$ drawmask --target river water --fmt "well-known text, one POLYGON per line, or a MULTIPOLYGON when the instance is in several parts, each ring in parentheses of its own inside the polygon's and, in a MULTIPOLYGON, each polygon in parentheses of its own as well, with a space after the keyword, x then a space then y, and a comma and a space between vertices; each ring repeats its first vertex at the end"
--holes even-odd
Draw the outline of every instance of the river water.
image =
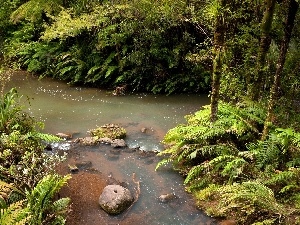
MULTIPOLYGON (((109 123, 119 124, 125 128, 127 132, 126 142, 130 148, 139 146, 142 151, 154 150, 159 151, 164 148, 160 143, 167 131, 178 124, 185 122, 184 116, 193 113, 209 102, 208 96, 202 95, 175 95, 169 96, 145 94, 141 93, 122 96, 114 96, 105 90, 90 88, 70 86, 63 82, 47 78, 40 79, 22 72, 16 72, 6 88, 16 87, 24 101, 29 97, 30 103, 26 110, 39 121, 45 122, 44 132, 55 134, 59 132, 72 133, 74 137, 86 137, 88 130, 109 123), (145 128, 147 132, 140 132, 145 128)), ((106 156, 108 150, 98 148, 86 148, 82 149, 85 158, 91 161, 95 168, 105 174, 113 173, 118 180, 130 179, 132 173, 136 173, 141 183, 141 197, 137 203, 132 209, 135 213, 146 213, 149 220, 146 224, 186 225, 215 224, 214 220, 206 216, 194 207, 193 201, 189 195, 184 191, 183 180, 177 173, 169 169, 158 172, 154 171, 158 159, 151 160, 140 157, 135 154, 121 154, 117 160, 109 160, 106 156), (176 194, 176 202, 169 204, 158 201, 159 195, 170 193, 176 194)))

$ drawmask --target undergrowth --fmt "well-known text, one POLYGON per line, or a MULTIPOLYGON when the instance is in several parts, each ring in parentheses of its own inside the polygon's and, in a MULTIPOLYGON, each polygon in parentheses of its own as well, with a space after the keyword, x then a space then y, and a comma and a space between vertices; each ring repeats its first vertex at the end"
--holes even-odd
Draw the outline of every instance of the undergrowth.
POLYGON ((187 124, 179 125, 168 132, 164 138, 163 142, 167 148, 159 154, 167 156, 157 165, 156 169, 169 163, 185 177, 185 184, 188 191, 193 193, 198 200, 198 205, 211 215, 219 217, 233 217, 241 224, 294 224, 296 220, 290 221, 290 217, 296 217, 299 208, 300 148, 300 134, 291 128, 281 128, 273 126, 268 138, 264 142, 260 140, 266 113, 263 106, 247 102, 232 105, 228 103, 221 103, 219 107, 218 119, 214 124, 210 123, 210 107, 206 106, 195 114, 186 116, 187 124))
POLYGON ((32 117, 22 110, 21 99, 16 89, 12 89, 3 95, 0 100, 0 224, 6 225, 17 224, 28 224, 32 225, 49 224, 65 224, 65 215, 68 209, 69 199, 66 198, 55 200, 56 195, 60 189, 70 177, 68 176, 62 177, 56 174, 54 170, 58 163, 64 160, 64 156, 60 156, 56 154, 49 154, 45 152, 45 145, 50 142, 59 141, 60 139, 52 135, 40 132, 44 125, 35 121, 32 117))

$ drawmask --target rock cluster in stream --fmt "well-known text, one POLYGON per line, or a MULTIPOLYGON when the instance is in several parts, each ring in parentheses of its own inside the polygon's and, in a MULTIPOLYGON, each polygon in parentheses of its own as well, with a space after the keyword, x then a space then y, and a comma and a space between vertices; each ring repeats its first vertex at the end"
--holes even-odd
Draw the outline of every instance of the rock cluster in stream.
POLYGON ((90 146, 96 145, 99 143, 106 144, 110 144, 112 147, 117 148, 123 148, 127 146, 127 145, 123 138, 127 137, 126 136, 126 132, 124 128, 114 124, 106 124, 102 126, 95 129, 90 130, 89 132, 92 136, 88 137, 80 138, 75 139, 74 141, 75 143, 79 143, 83 145, 90 146))
POLYGON ((106 125, 102 125, 102 126, 95 129, 93 129, 89 131, 92 135, 93 136, 98 138, 96 139, 103 138, 109 138, 113 140, 114 139, 122 139, 126 137, 126 130, 118 125, 114 124, 104 124, 106 125))

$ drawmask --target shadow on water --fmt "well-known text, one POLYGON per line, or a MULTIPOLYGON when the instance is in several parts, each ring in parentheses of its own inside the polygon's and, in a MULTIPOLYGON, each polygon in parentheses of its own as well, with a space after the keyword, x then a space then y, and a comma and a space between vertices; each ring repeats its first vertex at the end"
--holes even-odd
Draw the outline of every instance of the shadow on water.
MULTIPOLYGON (((9 85, 18 89, 21 94, 32 98, 28 111, 38 120, 45 123, 45 132, 51 133, 66 132, 73 133, 75 137, 82 137, 87 136, 87 131, 107 123, 119 124, 125 128, 127 132, 126 143, 132 148, 139 146, 141 150, 162 150, 161 140, 168 130, 180 123, 185 123, 184 116, 195 112, 202 106, 209 103, 209 99, 205 96, 193 95, 177 95, 169 96, 142 94, 137 94, 117 97, 110 95, 106 91, 92 88, 71 87, 64 83, 45 78, 41 80, 19 72, 14 75, 9 85), (145 128, 144 132, 140 131, 145 128)), ((157 172, 154 171, 158 158, 153 156, 149 157, 142 156, 142 151, 130 153, 123 151, 114 158, 110 154, 111 150, 108 146, 101 145, 96 147, 77 147, 78 154, 76 159, 83 159, 92 162, 93 168, 105 175, 113 174, 116 179, 126 182, 130 181, 134 172, 140 183, 141 195, 129 213, 142 214, 146 224, 184 224, 188 225, 215 224, 213 220, 195 208, 192 198, 184 191, 183 180, 177 173, 170 169, 163 169, 157 172), (158 199, 161 194, 173 194, 177 197, 169 203, 163 203, 158 199)), ((110 221, 117 225, 121 217, 109 217, 110 221)))

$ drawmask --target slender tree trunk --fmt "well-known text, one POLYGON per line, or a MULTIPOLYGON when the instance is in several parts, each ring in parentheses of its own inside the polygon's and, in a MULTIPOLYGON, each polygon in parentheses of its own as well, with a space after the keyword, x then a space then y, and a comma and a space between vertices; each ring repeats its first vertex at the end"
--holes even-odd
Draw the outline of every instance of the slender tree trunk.
POLYGON ((219 96, 220 83, 222 70, 222 60, 224 48, 224 44, 225 28, 226 30, 225 23, 225 17, 223 12, 222 11, 226 4, 226 0, 220 0, 221 11, 219 12, 218 13, 216 20, 216 25, 214 35, 214 56, 213 65, 212 82, 211 103, 211 116, 210 118, 211 122, 215 122, 217 119, 219 96))
POLYGON ((269 49, 271 41, 270 34, 273 18, 276 0, 266 0, 266 9, 265 9, 261 25, 261 36, 258 55, 256 69, 252 83, 249 85, 248 90, 248 94, 252 100, 256 100, 256 102, 259 98, 261 89, 262 89, 262 84, 265 64, 266 58, 267 53, 269 49))
POLYGON ((274 116, 274 108, 276 103, 276 99, 278 95, 278 88, 279 88, 285 61, 291 37, 291 34, 293 30, 296 14, 299 7, 299 3, 294 0, 289 0, 288 7, 288 13, 286 19, 284 23, 284 36, 281 42, 280 53, 278 60, 273 84, 271 88, 268 105, 268 109, 267 116, 265 121, 264 128, 262 136, 262 140, 265 140, 267 135, 269 131, 270 125, 272 123, 272 119, 274 116))

